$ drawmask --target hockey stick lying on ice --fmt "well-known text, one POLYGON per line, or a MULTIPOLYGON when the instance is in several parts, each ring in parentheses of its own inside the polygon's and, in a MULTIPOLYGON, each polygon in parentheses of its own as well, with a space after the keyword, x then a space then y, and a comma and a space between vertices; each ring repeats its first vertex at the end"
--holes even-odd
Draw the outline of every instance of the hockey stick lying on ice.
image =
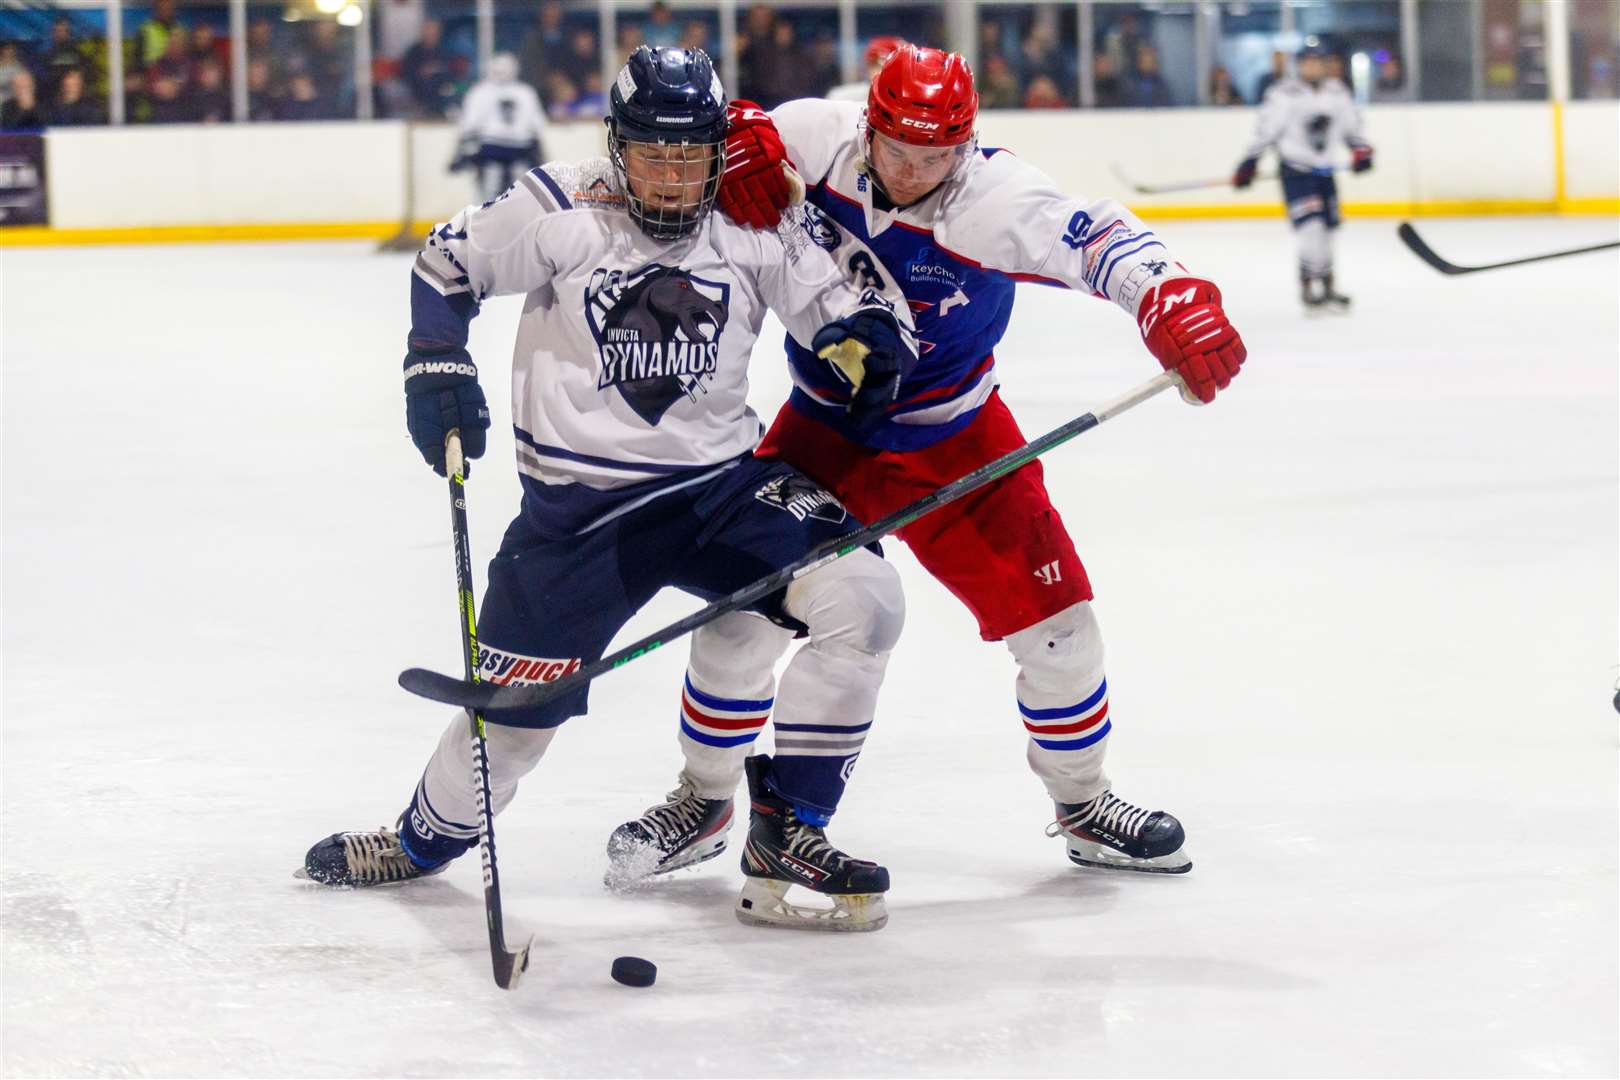
MULTIPOLYGON (((484 716, 471 707, 466 708, 472 744, 475 780, 479 798, 479 841, 490 948, 495 983, 503 989, 512 990, 528 966, 532 937, 515 953, 506 948, 496 855, 484 716)), ((465 461, 458 429, 452 429, 446 437, 445 462, 449 486, 457 576, 460 628, 466 685, 477 686, 478 669, 474 598, 465 495, 465 461)))
POLYGON ((470 673, 465 682, 421 668, 408 669, 399 675, 399 684, 413 694, 452 705, 490 712, 537 705, 575 690, 591 679, 625 664, 729 612, 744 607, 788 585, 791 581, 881 538, 1019 468, 1048 451, 1180 383, 1178 375, 1166 371, 1124 395, 979 468, 858 531, 821 545, 794 563, 724 597, 670 625, 553 682, 521 686, 498 686, 477 682, 470 673))
POLYGON ((1436 270, 1446 275, 1459 275, 1520 265, 1598 251, 1620 248, 1620 241, 1611 242, 1482 265, 1462 266, 1451 263, 1440 257, 1418 234, 1412 224, 1403 222, 1397 229, 1399 237, 1413 253, 1436 270))
MULTIPOLYGON (((1143 185, 1132 180, 1115 164, 1110 167, 1119 180, 1138 194, 1153 195, 1221 187, 1232 187, 1231 175, 1218 179, 1193 180, 1162 185, 1143 185)), ((1269 172, 1255 176, 1256 181, 1278 179, 1279 173, 1269 172)))

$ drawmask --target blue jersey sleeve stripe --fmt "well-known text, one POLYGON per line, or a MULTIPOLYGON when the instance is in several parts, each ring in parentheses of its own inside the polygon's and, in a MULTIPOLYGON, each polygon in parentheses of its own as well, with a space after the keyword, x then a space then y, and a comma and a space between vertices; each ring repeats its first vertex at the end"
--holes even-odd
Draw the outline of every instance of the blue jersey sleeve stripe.
POLYGON ((1098 287, 1097 291, 1110 299, 1107 290, 1108 283, 1114 270, 1120 262, 1149 248, 1154 247, 1164 248, 1163 244, 1155 239, 1150 239, 1138 246, 1117 254, 1107 268, 1098 287))
POLYGON ((541 166, 529 171, 528 175, 536 178, 544 185, 556 201, 559 208, 565 210, 572 209, 571 204, 558 185, 541 166))

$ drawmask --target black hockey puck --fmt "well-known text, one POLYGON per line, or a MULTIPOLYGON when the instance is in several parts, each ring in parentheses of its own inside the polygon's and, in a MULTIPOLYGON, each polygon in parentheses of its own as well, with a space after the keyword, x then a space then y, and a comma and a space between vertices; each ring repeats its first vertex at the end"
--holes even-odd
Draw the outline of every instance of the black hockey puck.
POLYGON ((611 975, 614 980, 624 985, 642 988, 652 986, 656 978, 657 970, 654 964, 642 958, 630 956, 624 956, 615 959, 612 964, 611 975))

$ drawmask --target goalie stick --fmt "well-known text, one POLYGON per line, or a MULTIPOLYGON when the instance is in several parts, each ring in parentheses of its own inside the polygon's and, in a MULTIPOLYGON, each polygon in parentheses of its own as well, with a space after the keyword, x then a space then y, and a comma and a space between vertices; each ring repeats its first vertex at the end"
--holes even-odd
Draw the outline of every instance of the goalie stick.
MULTIPOLYGON (((1091 429, 1181 382, 1175 373, 1165 371, 1118 398, 977 469, 856 532, 821 545, 793 563, 625 647, 552 682, 520 686, 496 686, 478 681, 472 672, 462 681, 426 669, 412 668, 400 673, 398 685, 418 696, 472 710, 490 712, 538 705, 575 690, 590 680, 646 654, 731 611, 739 609, 790 584, 794 580, 871 543, 1021 467, 1051 449, 1091 429)), ((471 618, 470 606, 463 631, 467 634, 471 618)), ((470 605, 470 593, 464 593, 463 603, 470 605)))
POLYGON ((1413 253, 1436 270, 1447 275, 1460 275, 1521 265, 1575 255, 1620 248, 1620 241, 1610 242, 1493 263, 1470 266, 1463 266, 1451 263, 1441 257, 1427 244, 1410 223, 1402 222, 1397 231, 1400 238, 1413 253))
MULTIPOLYGON (((475 784, 479 798, 479 843, 490 950, 494 980, 503 989, 512 990, 528 967, 532 937, 515 953, 506 947, 493 826, 493 817, 484 716, 470 707, 466 710, 472 744, 475 784)), ((465 494, 465 463, 458 429, 452 429, 446 437, 445 463, 449 486, 458 589, 458 614, 463 650, 465 678, 473 685, 478 685, 478 649, 465 494)))

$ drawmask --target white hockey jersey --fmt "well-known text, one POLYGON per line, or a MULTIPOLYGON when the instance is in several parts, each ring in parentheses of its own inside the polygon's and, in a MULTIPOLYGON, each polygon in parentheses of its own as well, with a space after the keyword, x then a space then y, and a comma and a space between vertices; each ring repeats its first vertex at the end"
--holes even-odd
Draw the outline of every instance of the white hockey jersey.
POLYGON ((901 386, 897 409, 875 429, 857 432, 842 413, 846 392, 798 342, 786 342, 795 381, 795 404, 855 441, 884 449, 905 450, 930 445, 964 428, 999 383, 993 352, 1008 327, 1017 282, 1030 282, 1067 287, 1108 299, 1134 316, 1147 286, 1185 274, 1153 232, 1118 202, 1064 195, 1046 175, 1002 149, 979 150, 952 180, 912 207, 885 209, 866 172, 858 129, 861 105, 804 98, 784 104, 771 113, 807 189, 807 230, 826 232, 817 239, 856 280, 911 308, 919 341, 919 364, 901 386))
MULTIPOLYGON (((468 323, 487 296, 527 293, 513 356, 512 405, 518 464, 527 494, 552 498, 536 486, 581 485, 599 491, 696 474, 753 450, 763 429, 747 403, 749 358, 768 307, 794 336, 807 343, 824 324, 863 309, 892 306, 858 287, 793 224, 774 231, 753 231, 712 212, 691 235, 674 242, 654 241, 633 224, 611 162, 603 158, 534 168, 492 203, 466 209, 432 232, 414 267, 412 348, 465 349, 468 323)), ((913 348, 909 318, 903 308, 893 311, 913 348)))
POLYGON ((539 96, 533 87, 523 82, 486 79, 472 86, 463 99, 459 127, 459 142, 466 147, 489 146, 522 149, 538 142, 543 144, 546 120, 539 96))
POLYGON ((1244 156, 1254 159, 1274 144, 1284 165, 1299 171, 1332 172, 1334 165, 1334 148, 1341 143, 1354 149, 1368 145, 1362 134, 1362 119, 1347 87, 1338 79, 1324 79, 1315 87, 1292 75, 1269 88, 1261 104, 1256 132, 1244 156))

